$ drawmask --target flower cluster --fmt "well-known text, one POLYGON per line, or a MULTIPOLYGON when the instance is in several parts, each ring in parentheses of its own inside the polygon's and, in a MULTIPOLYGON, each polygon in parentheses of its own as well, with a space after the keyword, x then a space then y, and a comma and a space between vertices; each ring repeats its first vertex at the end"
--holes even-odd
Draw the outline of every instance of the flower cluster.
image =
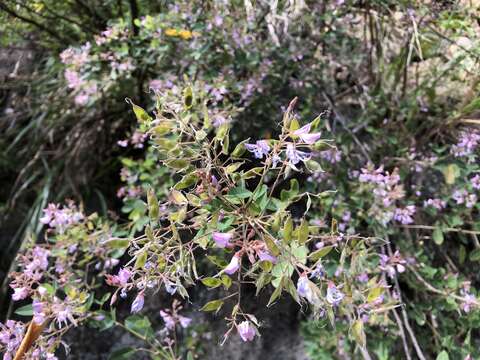
POLYGON ((77 224, 84 219, 83 212, 79 211, 77 207, 73 201, 67 201, 66 206, 62 206, 57 204, 50 203, 43 211, 44 215, 40 218, 40 222, 56 230, 57 232, 62 233, 69 227, 73 225, 77 224))
POLYGON ((405 197, 405 192, 401 183, 400 185, 400 178, 397 167, 391 174, 383 169, 383 165, 376 169, 371 165, 367 168, 362 168, 361 172, 358 176, 358 180, 362 183, 368 183, 373 185, 374 203, 370 211, 379 222, 384 226, 393 219, 403 224, 409 224, 413 222, 413 216, 416 211, 415 205, 408 205, 405 207, 397 207, 397 202, 405 197))
POLYGON ((474 153, 480 144, 480 133, 477 131, 470 131, 466 132, 462 132, 460 136, 457 144, 453 145, 451 150, 454 156, 459 157, 465 157, 474 154, 474 153))

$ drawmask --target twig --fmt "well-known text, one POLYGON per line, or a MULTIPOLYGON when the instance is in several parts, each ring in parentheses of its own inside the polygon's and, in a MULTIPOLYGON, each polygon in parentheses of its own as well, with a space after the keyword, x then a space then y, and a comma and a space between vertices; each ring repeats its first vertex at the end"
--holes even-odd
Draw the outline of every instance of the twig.
MULTIPOLYGON (((409 323, 408 316, 404 306, 402 305, 401 310, 403 321, 414 347, 417 355, 420 360, 426 360, 426 359, 419 345, 414 332, 409 323)), ((400 302, 403 303, 400 286, 398 280, 396 272, 393 278, 396 291, 397 291, 400 302)), ((394 255, 393 254, 390 243, 387 243, 387 248, 390 256, 394 255)))
MULTIPOLYGON (((468 230, 464 229, 452 228, 442 228, 443 233, 444 232, 457 232, 467 234, 480 235, 480 231, 468 230)), ((400 227, 404 228, 417 229, 434 230, 437 228, 433 226, 423 225, 397 225, 400 227)))

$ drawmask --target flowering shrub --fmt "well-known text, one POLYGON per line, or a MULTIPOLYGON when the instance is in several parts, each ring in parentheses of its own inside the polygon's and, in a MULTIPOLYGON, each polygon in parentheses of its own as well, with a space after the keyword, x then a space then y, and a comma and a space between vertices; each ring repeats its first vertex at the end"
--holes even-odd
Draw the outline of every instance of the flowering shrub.
MULTIPOLYGON (((201 310, 218 312, 222 307, 229 307, 224 341, 235 332, 244 341, 252 341, 261 329, 261 319, 243 310, 241 293, 245 287, 254 286, 257 292, 273 290, 268 306, 272 305, 286 292, 300 304, 309 304, 318 318, 327 317, 334 326, 337 318, 346 318, 352 324, 352 336, 365 352, 365 334, 363 328, 365 318, 387 310, 396 300, 384 295, 386 284, 379 276, 378 264, 394 263, 375 254, 376 240, 340 234, 334 224, 329 232, 324 232, 308 214, 312 201, 322 195, 300 191, 296 174, 318 168, 318 151, 325 143, 317 129, 321 121, 320 117, 302 127, 293 112, 294 100, 289 106, 281 124, 282 131, 278 139, 261 139, 251 143, 246 140, 233 147, 229 147, 229 124, 214 127, 205 108, 208 104, 208 95, 191 86, 183 89, 183 103, 173 91, 157 97, 158 106, 153 117, 137 105, 132 105, 139 122, 139 131, 149 135, 151 149, 146 156, 156 156, 168 170, 175 183, 160 202, 153 187, 146 191, 146 221, 143 235, 127 238, 121 236, 122 232, 102 223, 95 215, 85 218, 71 203, 64 209, 52 204, 47 207, 42 221, 50 227, 52 236, 44 247, 37 246, 20 256, 23 272, 13 273, 14 300, 32 298, 33 324, 47 328, 30 352, 45 348, 51 354, 59 344, 62 333, 88 319, 103 324, 117 322, 112 314, 101 309, 109 298, 112 310, 120 299, 132 294, 131 314, 140 313, 154 289, 164 288, 168 294, 188 298, 188 287, 200 283, 209 288, 223 287, 226 295, 203 305, 201 310), (115 290, 97 298, 94 291, 102 277, 115 290), (299 220, 292 215, 291 209, 304 199, 308 199, 304 214, 299 220), (119 257, 127 251, 132 259, 116 271, 110 270, 119 264, 119 257), (81 278, 92 276, 85 267, 77 268, 80 264, 93 266, 97 280, 86 282, 81 278), (50 261, 56 266, 49 271, 50 261), (210 264, 202 264, 204 256, 210 264)), ((179 304, 175 301, 172 310, 162 310, 160 314, 164 321, 166 334, 178 324, 185 329, 191 320, 179 314, 179 304)), ((168 358, 174 348, 172 339, 167 337, 149 343, 159 358, 168 358)), ((133 331, 137 326, 148 332, 148 318, 126 318, 124 326, 133 331)), ((140 201, 142 193, 130 195, 136 201, 140 201)), ((19 344, 15 338, 15 344, 5 344, 16 350, 19 344)), ((145 341, 151 337, 144 332, 145 341)))

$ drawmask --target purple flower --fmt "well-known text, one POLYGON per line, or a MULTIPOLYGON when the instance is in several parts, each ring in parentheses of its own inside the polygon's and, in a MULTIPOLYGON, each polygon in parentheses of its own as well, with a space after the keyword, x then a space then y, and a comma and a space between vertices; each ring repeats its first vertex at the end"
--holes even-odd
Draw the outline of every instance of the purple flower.
POLYGON ((367 273, 363 273, 359 275, 358 274, 357 279, 358 281, 364 283, 368 282, 369 278, 368 279, 368 275, 367 273))
POLYGON ((480 175, 476 174, 478 175, 476 175, 470 180, 471 182, 472 187, 475 189, 480 190, 480 175))
POLYGON ((286 155, 289 161, 290 166, 291 166, 295 169, 296 169, 295 165, 299 163, 300 161, 304 162, 310 159, 311 155, 308 153, 302 151, 296 150, 295 145, 291 143, 290 142, 287 146, 286 155))
POLYGON ((438 198, 431 198, 424 201, 424 207, 426 207, 430 206, 438 210, 441 210, 446 207, 446 202, 438 198))
POLYGON ((142 292, 140 292, 136 297, 131 306, 131 313, 136 313, 140 312, 143 308, 144 304, 144 293, 142 292))
POLYGON ((160 315, 165 323, 166 328, 171 330, 175 328, 175 320, 172 315, 167 312, 163 310, 160 310, 160 315))
POLYGON ((393 216, 395 220, 405 225, 410 224, 414 221, 412 217, 415 213, 416 209, 414 205, 409 205, 404 208, 396 208, 393 216))
POLYGON ((255 329, 251 324, 249 321, 244 321, 237 326, 237 330, 241 338, 244 342, 252 341, 254 338, 256 334, 255 329))
POLYGON ((260 159, 264 157, 262 156, 267 156, 270 150, 270 148, 266 140, 260 140, 255 142, 257 143, 255 144, 245 144, 245 148, 249 151, 253 153, 255 157, 260 159))
POLYGON ((315 290, 316 288, 314 284, 310 281, 308 279, 306 275, 302 274, 299 278, 297 284, 297 291, 299 296, 304 297, 307 301, 313 305, 319 307, 321 306, 321 302, 319 298, 318 294, 315 290))
POLYGON ((231 275, 235 273, 240 267, 240 257, 237 252, 232 258, 229 264, 224 268, 224 272, 227 274, 231 275))
POLYGON ((319 263, 311 273, 310 276, 310 278, 316 278, 320 279, 325 275, 325 271, 323 265, 319 263))
POLYGON ((466 294, 464 298, 465 298, 465 300, 462 304, 462 308, 466 313, 470 312, 471 308, 476 305, 476 299, 474 295, 470 294, 466 294))
POLYGON ((5 360, 12 360, 17 350, 20 345, 25 333, 25 324, 11 320, 7 320, 5 324, 0 323, 0 344, 4 345, 2 351, 4 351, 3 358, 5 360))
POLYGON ((107 275, 107 283, 108 283, 113 286, 117 286, 122 287, 127 285, 129 280, 131 276, 131 271, 126 268, 122 268, 124 269, 120 269, 117 275, 107 275))
POLYGON ((22 300, 28 297, 29 293, 29 289, 24 287, 19 287, 21 288, 16 288, 15 287, 14 292, 12 295, 12 299, 13 301, 17 301, 22 300))
POLYGON ((186 328, 189 326, 192 320, 193 319, 183 316, 179 315, 178 318, 179 322, 181 326, 181 327, 186 328))
POLYGON ((311 297, 311 293, 312 291, 309 285, 309 281, 307 277, 302 275, 302 276, 299 277, 297 284, 297 291, 299 296, 307 298, 311 297))
POLYGON ((165 284, 165 288, 168 294, 169 293, 170 295, 174 295, 177 289, 177 286, 173 283, 167 280, 164 284, 165 284))
POLYGON ((464 132, 460 135, 459 142, 452 146, 452 153, 457 157, 461 157, 471 155, 476 149, 480 143, 480 134, 476 131, 470 131, 468 132, 464 132))
POLYGON ((281 162, 281 159, 279 155, 278 154, 274 154, 272 157, 272 168, 276 168, 278 163, 281 162))
POLYGON ((269 251, 261 250, 257 253, 260 260, 261 261, 268 261, 274 264, 277 262, 277 258, 270 253, 269 251))
POLYGON ((466 197, 465 202, 465 206, 468 208, 472 208, 477 202, 477 198, 476 194, 470 194, 466 197))
POLYGON ((230 245, 230 240, 232 239, 233 235, 233 233, 228 233, 214 232, 212 235, 212 237, 217 247, 222 248, 224 248, 230 245))
POLYGON ((338 290, 336 286, 332 283, 334 282, 329 282, 328 285, 326 299, 331 305, 336 306, 342 301, 345 296, 342 292, 338 290))
POLYGON ((37 299, 34 299, 32 304, 33 312, 33 321, 34 319, 35 323, 40 324, 44 322, 45 318, 45 314, 43 313, 44 307, 44 303, 37 299))
POLYGON ((321 137, 321 133, 310 133, 311 127, 311 123, 310 123, 297 130, 292 133, 297 136, 304 142, 308 144, 314 144, 321 137))

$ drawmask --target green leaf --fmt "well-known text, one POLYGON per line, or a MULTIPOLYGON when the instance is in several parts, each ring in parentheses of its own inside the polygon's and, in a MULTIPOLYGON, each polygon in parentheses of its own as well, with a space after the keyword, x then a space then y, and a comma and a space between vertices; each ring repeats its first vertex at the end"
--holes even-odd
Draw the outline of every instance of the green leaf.
POLYGON ((282 190, 280 194, 280 197, 281 201, 285 201, 290 200, 299 194, 299 184, 297 180, 295 179, 291 179, 290 182, 290 188, 287 192, 287 190, 282 190))
POLYGON ((234 149, 231 154, 233 158, 240 158, 246 151, 246 149, 244 145, 246 143, 250 140, 248 139, 246 140, 245 140, 236 145, 236 146, 234 149))
POLYGON ((218 279, 219 278, 208 277, 206 278, 201 279, 201 282, 206 286, 211 288, 215 288, 221 285, 222 285, 222 280, 218 279))
POLYGON ((33 309, 32 304, 28 304, 28 305, 23 306, 15 310, 15 314, 22 316, 30 317, 33 316, 33 309))
POLYGON ((232 164, 231 164, 226 167, 225 170, 226 173, 229 174, 235 173, 244 163, 245 162, 237 162, 232 164))
POLYGON ((181 190, 189 187, 197 183, 198 179, 198 178, 195 173, 191 173, 182 177, 182 178, 174 187, 174 189, 179 190, 181 190))
POLYGON ((128 247, 130 243, 130 240, 128 239, 114 239, 110 240, 105 243, 109 248, 116 249, 124 249, 128 247))
POLYGON ((231 189, 227 195, 226 196, 227 199, 230 200, 239 200, 249 198, 252 194, 252 192, 243 187, 236 187, 232 189, 231 189))
POLYGON ((144 316, 137 315, 133 315, 125 319, 125 326, 128 330, 132 332, 140 335, 144 337, 151 337, 154 333, 149 320, 148 317, 144 316))
POLYGON ((221 280, 224 287, 227 290, 231 287, 232 283, 232 279, 227 275, 223 274, 221 277, 221 280))
POLYGON ((436 358, 436 360, 449 360, 449 356, 446 350, 444 350, 438 354, 436 358))
POLYGON ((173 202, 178 205, 182 205, 188 203, 188 201, 186 197, 179 191, 174 189, 172 189, 170 193, 170 197, 173 202))
POLYGON ((375 287, 370 290, 367 297, 367 302, 370 303, 374 301, 383 293, 384 289, 381 287, 375 287))
POLYGON ((137 256, 135 263, 135 268, 138 269, 139 269, 144 267, 147 260, 147 251, 143 250, 145 251, 141 251, 137 256))
POLYGON ((264 168, 262 167, 256 167, 249 170, 242 175, 242 178, 245 180, 254 178, 260 175, 262 172, 264 168))
POLYGON ((282 283, 280 282, 279 286, 275 289, 270 298, 268 302, 267 307, 268 307, 278 298, 279 298, 282 292, 282 283))
POLYGON ((280 253, 280 251, 278 247, 275 243, 274 239, 268 234, 264 234, 263 238, 266 244, 268 249, 271 253, 274 256, 278 256, 280 253))
POLYGON ((435 227, 435 228, 432 234, 432 237, 434 241, 437 245, 441 245, 444 241, 444 238, 443 233, 440 227, 435 227))
POLYGON ((193 92, 191 87, 190 86, 186 88, 183 91, 184 103, 186 109, 190 109, 192 107, 193 103, 193 92))
POLYGON ((137 351, 136 349, 129 347, 124 347, 126 348, 122 348, 115 351, 109 356, 109 360, 127 360, 132 358, 132 357, 137 351))
POLYGON ((361 320, 357 320, 353 323, 352 328, 352 330, 353 336, 355 340, 361 347, 365 347, 366 342, 366 338, 364 330, 363 323, 361 320))
POLYGON ((304 219, 303 219, 300 226, 298 227, 296 231, 297 233, 297 238, 299 243, 302 244, 306 243, 308 239, 309 234, 309 230, 307 221, 304 219))
POLYGON ((456 179, 460 174, 460 170, 458 166, 455 164, 449 164, 443 169, 443 173, 445 178, 445 182, 450 185, 454 184, 456 179))
POLYGON ((183 159, 176 159, 172 160, 169 160, 165 162, 165 165, 169 167, 174 169, 179 170, 186 168, 189 164, 189 163, 187 160, 183 159))
POLYGON ((289 216, 285 222, 285 224, 283 230, 283 237, 284 243, 289 244, 292 238, 293 226, 293 221, 290 216, 289 216))
POLYGON ((310 254, 309 257, 312 261, 316 261, 325 256, 335 247, 331 246, 325 246, 322 248, 310 254))
POLYGON ((152 119, 148 113, 141 107, 137 105, 133 104, 128 98, 127 102, 129 101, 133 109, 133 110, 138 122, 143 123, 141 122, 146 122, 152 120, 152 119))
POLYGON ((480 249, 476 249, 471 252, 470 253, 469 257, 470 261, 475 262, 480 261, 480 249))
POLYGON ((205 304, 200 310, 203 311, 207 312, 214 311, 219 311, 219 310, 222 306, 224 302, 223 300, 214 300, 205 304))
POLYGON ((149 188, 147 192, 147 201, 149 214, 149 218, 153 221, 157 221, 159 216, 159 207, 158 200, 154 191, 152 188, 149 188))

